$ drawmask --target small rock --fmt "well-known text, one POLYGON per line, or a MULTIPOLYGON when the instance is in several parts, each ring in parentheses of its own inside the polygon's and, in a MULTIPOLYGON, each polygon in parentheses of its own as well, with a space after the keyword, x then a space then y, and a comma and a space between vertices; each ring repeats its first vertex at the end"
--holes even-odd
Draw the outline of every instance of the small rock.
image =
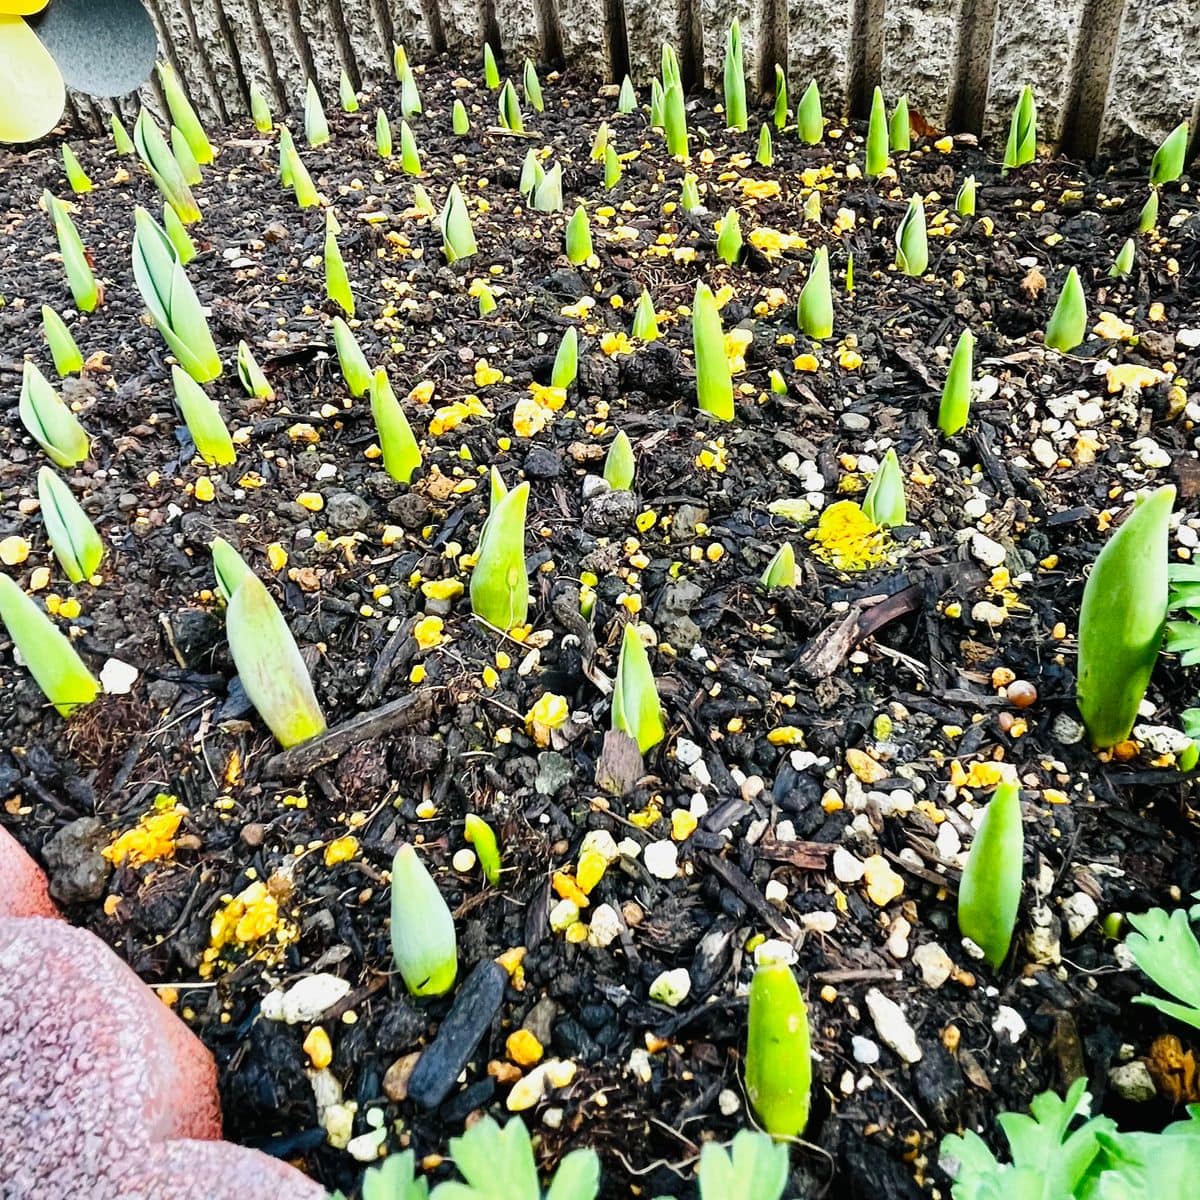
POLYGON ((954 963, 944 949, 934 941, 918 946, 911 958, 921 972, 923 982, 926 986, 936 990, 943 986, 954 971, 954 963))
POLYGON ((979 531, 973 531, 970 537, 970 549, 972 556, 984 566, 994 569, 1002 565, 1006 559, 1007 551, 1003 545, 989 538, 979 531))
POLYGON ((754 952, 754 961, 756 966, 772 963, 776 963, 789 966, 793 965, 798 959, 797 951, 792 944, 781 939, 766 939, 756 946, 754 952))
POLYGON ((873 1065, 878 1062, 881 1056, 880 1048, 875 1041, 855 1034, 852 1038, 852 1053, 855 1061, 861 1065, 868 1066, 873 1065))
POLYGON ((352 492, 344 491, 332 493, 326 497, 324 516, 329 528, 337 532, 350 533, 364 529, 371 517, 370 505, 360 496, 352 492))
POLYGON ((115 658, 109 658, 101 670, 99 678, 105 693, 111 695, 122 695, 129 694, 137 680, 139 673, 136 667, 115 658))
POLYGON ((868 896, 881 909, 904 892, 903 878, 894 870, 882 855, 873 855, 864 862, 864 878, 868 896))
POLYGON ((619 915, 610 904, 602 904, 596 908, 589 923, 588 944, 600 948, 604 948, 611 944, 619 935, 622 927, 619 915))
POLYGON ((305 1023, 310 1024, 320 1019, 327 1010, 346 996, 351 991, 351 982, 340 977, 326 972, 306 977, 284 991, 277 989, 269 993, 262 1001, 261 1012, 264 1018, 289 1024, 305 1023))
POLYGON ((979 601, 973 606, 971 614, 973 621, 991 626, 1000 626, 1007 620, 1008 612, 1004 607, 988 601, 979 601))
POLYGON ((554 796, 573 778, 573 768, 570 762, 561 754, 555 751, 547 751, 538 755, 538 772, 534 784, 535 790, 539 795, 554 796))
POLYGON ((561 474, 562 466, 558 454, 546 447, 540 445, 536 445, 531 448, 526 456, 523 466, 527 476, 537 479, 551 479, 556 478, 561 474))
POLYGON ((888 778, 889 774, 888 768, 863 751, 856 748, 850 748, 845 751, 846 762, 857 778, 863 783, 869 786, 888 778))
POLYGON ((865 867, 861 860, 843 847, 838 847, 834 852, 832 860, 832 867, 835 878, 841 883, 850 884, 857 883, 864 875, 865 867))
POLYGON ((600 495, 612 491, 611 487, 602 476, 587 473, 584 478, 581 488, 581 495, 584 501, 589 501, 600 495))
POLYGON ((420 1052, 414 1052, 405 1055, 393 1062, 385 1074, 382 1083, 385 1094, 393 1101, 402 1102, 407 1099, 409 1081, 420 1057, 420 1052))
POLYGON ((1085 892, 1078 891, 1063 901, 1061 908, 1070 939, 1075 940, 1096 920, 1099 910, 1095 900, 1085 892))
POLYGON ((840 415, 840 422, 845 429, 851 432, 864 432, 870 428, 870 421, 865 415, 853 412, 846 412, 840 415))
POLYGON ((880 1039, 907 1064, 919 1062, 923 1054, 914 1032, 899 1005, 885 995, 877 988, 870 988, 865 997, 867 1007, 880 1039))
POLYGON ((730 1117, 739 1112, 741 1107, 741 1100, 737 1093, 727 1088, 720 1091, 717 1100, 719 1110, 723 1116, 730 1117))
POLYGON ((683 1002, 691 991, 691 978, 686 968, 678 968, 662 972, 652 983, 649 990, 650 998, 674 1008, 683 1002))
POLYGON ((1009 1006, 1000 1005, 992 1023, 992 1028, 998 1037, 1005 1038, 1012 1044, 1016 1044, 1025 1033, 1027 1027, 1024 1020, 1016 1010, 1009 1006))
POLYGON ((1144 1060, 1136 1059, 1131 1062, 1113 1067, 1109 1072, 1108 1079, 1110 1085, 1116 1094, 1125 1100, 1137 1103, 1143 1103, 1153 1100, 1157 1094, 1153 1079, 1144 1060))
POLYGON ((764 891, 766 901, 774 906, 781 907, 786 904, 789 894, 786 885, 776 879, 769 879, 766 884, 764 891))
POLYGON ((805 931, 823 933, 830 933, 837 927, 837 916, 834 912, 825 910, 803 913, 800 917, 800 925, 805 931))
POLYGON ((104 892, 113 868, 100 852, 109 839, 100 821, 92 817, 84 817, 68 823, 46 842, 43 852, 50 877, 49 890, 54 899, 66 904, 82 903, 97 900, 104 892))
POLYGON ((677 848, 675 843, 669 840, 662 840, 647 845, 643 854, 643 860, 649 873, 658 879, 667 880, 673 879, 678 875, 677 848))
POLYGON ((684 737, 679 737, 676 742, 675 752, 677 761, 685 767, 689 768, 702 759, 703 750, 698 744, 684 737))
POLYGON ((903 917, 898 917, 892 924, 886 944, 886 949, 894 958, 901 960, 907 957, 909 950, 909 937, 912 927, 909 921, 903 917))
POLYGON ((590 532, 611 534, 623 531, 633 520, 637 512, 637 499, 633 492, 626 491, 610 491, 596 496, 586 504, 582 516, 584 528, 590 532))
POLYGON ((696 537, 696 525, 701 524, 707 524, 709 517, 709 511, 707 507, 684 503, 676 509, 672 522, 671 529, 672 541, 676 543, 691 541, 696 537))
POLYGON ((1050 729, 1051 735, 1056 742, 1063 745, 1074 745, 1080 743, 1086 734, 1083 724, 1063 712, 1053 718, 1050 729))
POLYGON ((1032 443, 1030 448, 1035 458, 1041 466, 1048 469, 1054 466, 1058 459, 1058 454, 1054 446, 1047 438, 1036 438, 1032 443))

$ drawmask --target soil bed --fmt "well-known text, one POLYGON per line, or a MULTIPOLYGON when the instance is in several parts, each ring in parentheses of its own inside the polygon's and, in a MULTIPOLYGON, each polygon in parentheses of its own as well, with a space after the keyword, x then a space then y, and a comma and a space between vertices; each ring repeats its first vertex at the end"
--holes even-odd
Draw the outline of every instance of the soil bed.
MULTIPOLYGON (((136 686, 61 722, 6 648, 0 663, 0 819, 40 860, 61 830, 93 817, 88 846, 53 844, 51 868, 71 919, 103 936, 183 1015, 219 1060, 228 1136, 294 1160, 329 1188, 355 1189, 363 1166, 325 1140, 303 1043, 309 1028, 259 1018, 266 993, 319 970, 347 979, 352 991, 326 1018, 335 1076, 363 1134, 373 1107, 422 1155, 439 1154, 477 1108, 505 1117, 507 1036, 525 1023, 578 1074, 526 1114, 545 1166, 580 1144, 602 1152, 605 1196, 686 1196, 700 1145, 747 1122, 740 1075, 751 936, 795 938, 814 1031, 814 1113, 788 1196, 909 1197, 938 1186, 936 1141, 962 1124, 994 1134, 993 1117, 1086 1070, 1098 1104, 1126 1126, 1162 1127, 1173 1103, 1197 1100, 1194 1071, 1162 1067, 1158 1100, 1132 1105, 1108 1088, 1109 1070, 1168 1031, 1092 917, 1073 938, 1067 918, 1175 905, 1200 886, 1189 786, 1149 748, 1127 761, 1103 761, 1086 747, 1074 707, 1074 637, 1084 572, 1139 487, 1178 483, 1176 559, 1195 545, 1197 342, 1175 334, 1200 324, 1200 232, 1190 194, 1167 188, 1157 236, 1141 239, 1132 280, 1106 278, 1146 196, 1144 162, 1097 177, 1057 159, 1006 176, 966 138, 894 156, 900 179, 868 182, 845 168, 862 150, 856 125, 814 148, 777 133, 772 168, 753 164, 753 136, 727 134, 705 98, 689 113, 706 214, 677 207, 683 171, 644 120, 572 75, 544 81, 548 111, 527 114, 528 139, 491 131, 496 97, 439 62, 418 74, 426 115, 413 121, 429 192, 439 209, 454 179, 468 198, 480 254, 446 268, 436 224, 414 211, 414 180, 373 152, 374 102, 351 116, 328 109, 334 140, 302 155, 320 191, 336 205, 367 359, 388 366, 397 395, 433 382, 405 405, 426 452, 423 473, 406 489, 381 472, 368 403, 350 400, 334 356, 321 269, 322 211, 301 211, 278 183, 273 139, 235 128, 199 187, 201 254, 189 267, 228 369, 210 390, 243 440, 235 469, 205 470, 174 415, 163 341, 145 322, 129 264, 134 202, 161 208, 146 174, 103 141, 72 143, 97 189, 76 199, 76 222, 107 289, 101 309, 69 320, 91 369, 62 388, 94 440, 92 459, 68 478, 109 545, 99 586, 70 587, 55 567, 32 499, 41 456, 16 419, 21 358, 51 374, 38 309, 69 303, 40 192, 66 193, 56 146, 0 158, 0 537, 23 535, 33 550, 14 573, 52 566, 47 593, 79 600, 79 645, 97 669, 111 655, 139 669, 136 686), (461 987, 475 966, 521 946, 526 954, 462 1079, 432 1111, 396 1098, 394 1063, 426 1045, 453 1002, 410 1003, 390 962, 387 871, 401 841, 416 841, 458 918, 461 987), (218 534, 236 544, 282 603, 332 725, 422 692, 415 723, 376 735, 295 776, 233 681, 206 543, 218 534), (1000 973, 967 955, 954 922, 956 863, 993 764, 1013 763, 1023 783, 1027 857, 1019 946, 1000 973), (469 577, 458 558, 475 547, 494 464, 508 483, 530 479, 531 633, 522 642, 497 635, 455 600, 436 646, 418 646, 423 581, 469 577), (849 575, 818 559, 804 529, 767 510, 775 500, 855 496, 890 445, 904 464, 910 517, 877 564, 849 575), (595 784, 622 621, 638 608, 660 643, 652 658, 671 732, 619 797, 595 784), (589 829, 645 845, 671 839, 675 813, 679 875, 656 878, 639 855, 614 863, 589 898, 620 913, 620 935, 604 948, 550 930, 554 872, 572 869, 589 829), (695 410, 689 306, 697 278, 732 288, 722 321, 749 331, 737 421, 719 426, 695 410), (1091 330, 1103 309, 1135 327, 1136 342, 1092 337, 1071 356, 1044 350, 1040 334, 1069 265, 1084 277, 1091 330), (966 326, 977 334, 976 370, 998 381, 961 438, 941 439, 934 418, 950 347, 966 326), (517 402, 548 379, 559 337, 572 324, 581 336, 579 382, 549 425, 530 439, 513 431, 517 402), (93 852, 140 823, 162 793, 186 808, 170 856, 109 871, 93 852), (830 245, 838 308, 834 340, 811 344, 795 330, 794 306, 813 249, 830 245), (912 192, 930 196, 930 276, 916 281, 894 271, 891 236, 912 192), (498 830, 506 868, 498 888, 450 867, 470 811, 498 830), (566 214, 528 213, 515 187, 529 145, 563 165, 566 214), (275 906, 262 935, 212 950, 214 917, 258 880, 275 906), (616 428, 637 451, 636 497, 583 498, 616 428), (901 1005, 923 1055, 908 1066, 882 1040, 867 1006, 873 988, 901 1005), (580 199, 589 207, 598 266, 571 267, 561 252, 563 222, 580 199), (278 393, 272 403, 247 399, 230 364, 239 337, 247 339, 278 393), (565 696, 571 720, 539 748, 524 717, 544 692, 565 696), (716 259, 713 220, 735 205, 750 249, 736 268, 716 259), (797 547, 798 587, 767 595, 755 583, 784 538, 797 547), (628 163, 611 193, 587 153, 602 119, 628 163), (643 286, 663 318, 659 342, 620 346, 643 286), (490 412, 432 436, 433 412, 471 394, 490 412), (685 967, 692 991, 675 1010, 648 997, 657 975, 685 967), (1101 363, 1147 366, 1158 381, 1111 392, 1101 363), (953 217, 953 194, 969 172, 980 183, 975 220, 953 217), (597 600, 591 625, 579 618, 579 582, 592 575, 597 600), (488 280, 500 307, 482 319, 469 285, 488 280), (453 97, 471 110, 472 136, 450 135, 453 97), (1005 678, 1035 685, 1031 708, 1008 703, 1005 678), (759 227, 801 236, 808 246, 778 249, 759 227), (813 187, 823 196, 820 225, 801 215, 813 187), (768 390, 772 367, 789 383, 785 397, 768 390), (863 639, 837 638, 855 612, 863 639), (937 979, 933 942, 954 964, 937 979), (853 251, 855 291, 839 286, 853 251)), ((1164 659, 1149 693, 1153 724, 1177 726, 1196 685, 1164 659)))

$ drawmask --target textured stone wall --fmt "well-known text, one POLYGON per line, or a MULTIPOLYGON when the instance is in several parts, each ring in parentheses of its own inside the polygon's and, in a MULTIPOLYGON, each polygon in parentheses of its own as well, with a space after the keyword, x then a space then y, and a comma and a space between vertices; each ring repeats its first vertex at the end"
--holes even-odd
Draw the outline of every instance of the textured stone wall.
MULTIPOLYGON (((392 41, 403 42, 414 61, 444 50, 477 62, 482 40, 489 35, 512 71, 526 54, 540 61, 557 57, 608 80, 628 72, 643 86, 657 67, 661 42, 670 39, 693 81, 719 85, 725 28, 735 13, 741 23, 747 79, 752 90, 772 76, 774 62, 785 66, 793 96, 817 77, 829 116, 861 115, 876 83, 892 101, 901 91, 932 126, 1002 139, 1013 100, 1026 82, 1037 92, 1042 140, 1081 155, 1121 153, 1158 140, 1180 120, 1196 118, 1200 96, 1200 0, 827 0, 353 0, 146 0, 169 57, 178 65, 200 110, 212 121, 244 114, 249 84, 260 86, 278 108, 298 109, 307 76, 313 75, 331 101, 343 67, 356 83, 370 84, 390 70, 392 41)), ((85 123, 103 117, 103 107, 76 97, 76 112, 85 123)), ((158 106, 149 88, 144 99, 158 106)))

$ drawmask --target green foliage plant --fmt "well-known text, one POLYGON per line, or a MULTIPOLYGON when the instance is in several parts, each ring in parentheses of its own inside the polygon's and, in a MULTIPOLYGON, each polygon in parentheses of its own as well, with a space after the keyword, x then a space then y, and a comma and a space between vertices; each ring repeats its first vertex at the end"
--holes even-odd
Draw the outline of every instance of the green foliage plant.
POLYGON ((630 623, 625 625, 619 656, 612 701, 612 729, 624 732, 636 742, 641 753, 645 754, 664 739, 666 735, 661 706, 647 652, 635 626, 630 623))
POLYGON ((799 297, 797 307, 797 325, 806 336, 818 340, 827 339, 833 335, 834 316, 828 250, 826 246, 820 246, 815 253, 810 271, 799 297))
POLYGON ((769 562, 760 579, 760 584, 764 589, 791 588, 795 586, 796 574, 796 564, 794 548, 791 543, 785 541, 769 562))
POLYGON ((466 840, 474 846, 481 869, 487 882, 492 886, 496 886, 499 880, 502 868, 502 859, 495 833, 491 826, 481 817, 474 813, 468 813, 465 819, 464 835, 466 840))
POLYGON ((201 459, 209 466, 228 466, 236 462, 236 451, 227 427, 215 402, 189 374, 178 366, 172 366, 172 373, 175 401, 201 459))
POLYGON ((692 312, 693 346, 697 380, 697 402, 701 410, 718 419, 728 421, 734 418, 734 402, 731 372, 725 350, 724 333, 719 312, 714 295, 707 285, 700 281, 696 287, 692 312))
POLYGON ((1087 332, 1087 312, 1086 301, 1077 268, 1071 266, 1045 332, 1044 341, 1046 345, 1066 354, 1083 342, 1087 332))
POLYGON ((820 93, 817 81, 813 78, 804 92, 797 109, 797 132, 801 141, 811 145, 819 144, 824 135, 824 121, 820 93))
POLYGON ((61 468, 70 469, 87 459, 90 449, 88 436, 74 414, 34 363, 26 360, 23 365, 22 382, 18 406, 18 414, 25 428, 51 460, 61 468))
POLYGON ((939 430, 946 437, 954 436, 966 426, 970 413, 973 371, 974 336, 970 330, 964 330, 960 335, 953 352, 939 407, 937 422, 939 430))
POLYGON ((905 274, 917 278, 924 275, 928 267, 928 250, 926 224, 923 197, 914 194, 897 230, 895 266, 905 274))
POLYGON ((43 332, 57 372, 60 377, 81 373, 84 366, 83 355, 70 331, 58 313, 48 305, 43 305, 41 309, 43 332))
POLYGON ((1037 151, 1037 116, 1035 99, 1032 87, 1026 85, 1022 90, 1013 111, 1003 162, 1003 169, 1007 171, 1034 161, 1037 151))
POLYGON ((347 323, 340 317, 335 316, 332 321, 335 348, 342 374, 352 396, 356 398, 366 394, 372 385, 374 377, 367 360, 353 332, 347 323))
POLYGON ((473 613, 494 628, 506 631, 526 623, 529 605, 529 585, 524 546, 529 486, 527 480, 511 491, 500 495, 494 484, 491 510, 481 532, 470 584, 470 598, 473 613))
POLYGON ((882 90, 878 86, 874 89, 868 125, 865 155, 865 174, 869 177, 877 177, 883 174, 889 164, 889 134, 886 108, 882 90))
POLYGON ((390 935, 394 961, 410 995, 421 997, 443 996, 453 987, 458 971, 457 943, 453 917, 435 881, 411 844, 404 843, 394 855, 391 873, 391 912, 390 935))
POLYGON ((370 399, 372 415, 378 433, 384 468, 391 479, 409 485, 413 475, 422 465, 422 455, 417 441, 400 403, 392 389, 385 369, 379 367, 374 374, 370 399))
POLYGON ((168 106, 172 123, 180 128, 198 164, 205 165, 212 162, 214 157, 212 148, 201 123, 190 102, 177 74, 168 62, 160 61, 157 68, 164 95, 168 106))
POLYGON ((93 312, 100 301, 101 293, 90 265, 81 239, 65 204, 46 189, 41 199, 53 224, 68 283, 76 308, 82 312, 93 312))
POLYGON ((734 17, 728 28, 726 36, 723 69, 723 92, 726 126, 744 133, 748 128, 748 119, 741 33, 739 21, 734 17))
POLYGON ((104 544, 95 528, 68 486, 55 471, 48 467, 41 467, 38 473, 37 487, 40 510, 50 544, 64 572, 72 583, 79 584, 96 574, 104 555, 104 544))
POLYGON ((275 398, 275 390, 266 377, 246 341, 240 340, 238 346, 236 364, 239 379, 247 395, 263 400, 270 401, 275 398))
POLYGON ((960 931, 978 945, 993 968, 999 968, 1007 956, 1016 922, 1021 894, 1024 840, 1018 786, 1014 780, 1004 780, 997 787, 985 810, 972 843, 959 887, 957 915, 960 931))
POLYGON ((811 1052, 807 1008, 791 967, 785 962, 767 960, 757 966, 750 985, 745 1066, 746 1094, 763 1128, 774 1138, 793 1138, 803 1133, 809 1117, 811 1082, 811 1052))
POLYGON ((319 92, 314 81, 310 77, 306 83, 304 110, 304 124, 306 141, 311 148, 317 148, 329 142, 330 133, 327 119, 319 92))
POLYGON ((606 456, 603 473, 603 477, 613 491, 627 491, 632 489, 636 470, 636 463, 631 443, 627 434, 622 429, 616 435, 606 456))
POLYGON ((871 522, 882 529, 906 525, 907 513, 903 474, 895 450, 889 448, 872 479, 862 503, 863 512, 871 522))

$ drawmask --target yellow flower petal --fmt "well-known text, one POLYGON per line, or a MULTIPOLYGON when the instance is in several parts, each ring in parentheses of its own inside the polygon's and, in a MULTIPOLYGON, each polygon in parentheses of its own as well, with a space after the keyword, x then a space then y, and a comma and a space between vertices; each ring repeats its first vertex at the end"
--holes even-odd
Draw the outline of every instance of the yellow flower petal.
POLYGON ((0 0, 0 78, 3 82, 3 101, 0 105, 0 142, 21 143, 35 140, 50 132, 62 116, 65 104, 65 86, 58 67, 35 33, 18 13, 32 13, 41 8, 46 0, 0 0))

